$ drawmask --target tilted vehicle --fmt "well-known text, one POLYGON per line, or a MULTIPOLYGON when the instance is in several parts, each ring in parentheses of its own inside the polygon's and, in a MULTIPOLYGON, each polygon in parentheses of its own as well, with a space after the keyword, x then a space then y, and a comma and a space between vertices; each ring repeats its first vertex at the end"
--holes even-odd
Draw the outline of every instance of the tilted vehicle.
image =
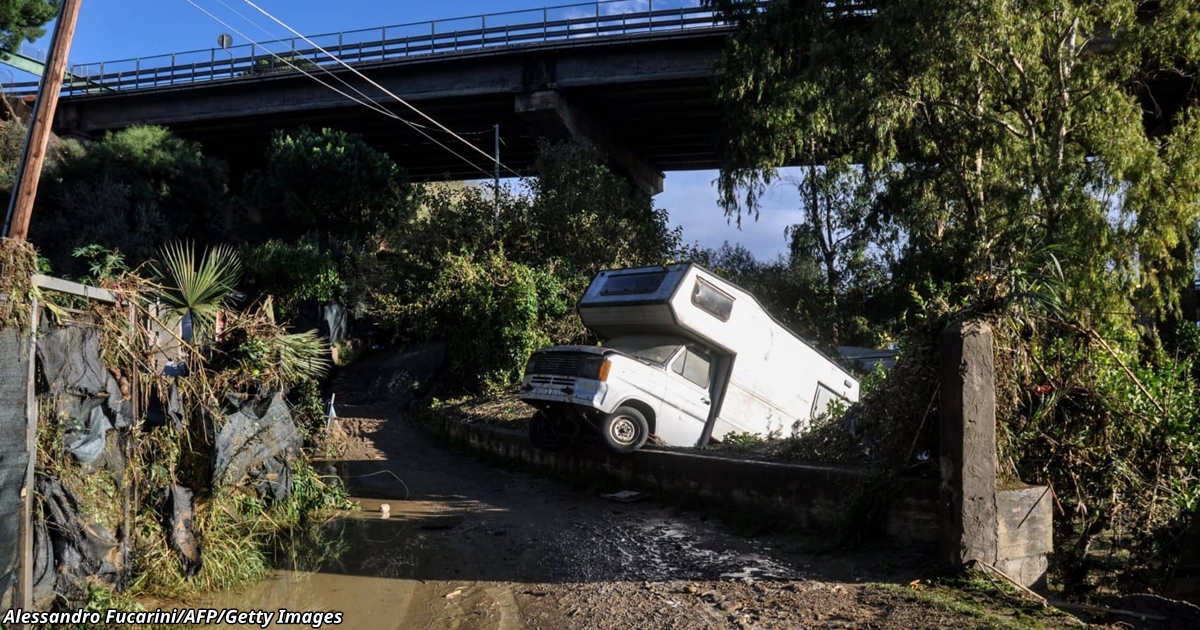
POLYGON ((857 402, 860 384, 853 376, 773 319, 751 294, 694 263, 604 271, 595 277, 577 307, 584 323, 605 342, 599 346, 556 346, 534 352, 526 368, 519 398, 537 409, 530 421, 530 438, 538 448, 559 448, 572 437, 596 430, 611 449, 625 454, 641 447, 652 434, 667 445, 697 447, 735 432, 779 436, 798 433, 833 404, 857 402))

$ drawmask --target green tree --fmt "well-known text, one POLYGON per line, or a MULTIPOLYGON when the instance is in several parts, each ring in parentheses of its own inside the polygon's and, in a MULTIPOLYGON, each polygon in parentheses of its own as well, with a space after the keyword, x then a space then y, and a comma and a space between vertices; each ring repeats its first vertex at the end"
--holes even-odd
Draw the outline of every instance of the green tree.
POLYGON ((342 282, 337 265, 329 253, 320 251, 314 244, 305 242, 290 244, 277 240, 271 240, 260 245, 247 249, 244 254, 246 273, 246 288, 248 292, 273 296, 277 320, 292 323, 296 322, 300 313, 299 306, 304 302, 329 303, 339 297, 342 282))
POLYGON ((315 239, 321 249, 341 254, 345 247, 359 247, 384 227, 401 224, 407 221, 411 208, 408 198, 410 190, 400 170, 386 154, 371 147, 359 136, 331 129, 314 130, 302 128, 292 132, 276 131, 267 150, 265 169, 249 175, 246 186, 248 197, 260 214, 261 222, 258 229, 262 236, 293 242, 307 236, 315 239))
POLYGON ((837 158, 859 163, 881 182, 881 210, 903 230, 900 284, 915 285, 926 275, 967 288, 976 277, 990 279, 976 290, 979 304, 1002 297, 1008 290, 1006 275, 1032 264, 1029 253, 1060 245, 1065 248, 1066 302, 1076 312, 1100 321, 1133 306, 1158 316, 1171 311, 1182 279, 1192 273, 1189 238, 1200 196, 1200 123, 1187 98, 1168 97, 1195 68, 1200 46, 1196 36, 1199 10, 1188 2, 1139 3, 1047 0, 1016 3, 1006 0, 964 3, 947 0, 903 0, 867 7, 860 3, 772 2, 760 11, 740 0, 712 0, 739 28, 720 62, 719 97, 725 118, 724 162, 719 185, 728 212, 756 211, 758 197, 783 164, 837 158))
POLYGON ((719 64, 719 98, 725 119, 724 160, 719 186, 726 209, 733 214, 756 211, 759 196, 784 164, 844 161, 860 165, 878 184, 879 225, 899 230, 892 284, 899 290, 894 308, 914 314, 898 367, 862 406, 859 428, 878 426, 873 449, 905 458, 915 444, 936 444, 936 429, 919 424, 936 406, 936 337, 951 317, 984 316, 996 323, 999 461, 1007 476, 1052 485, 1064 512, 1054 531, 1068 583, 1085 585, 1089 550, 1100 539, 1134 558, 1171 558, 1182 511, 1195 509, 1199 497, 1196 386, 1186 379, 1190 357, 1163 352, 1156 337, 1177 311, 1178 297, 1194 272, 1194 237, 1200 212, 1200 124, 1192 78, 1200 66, 1200 6, 1190 1, 1130 2, 1123 0, 897 0, 887 3, 711 0, 738 28, 719 64))
POLYGON ((816 277, 793 306, 798 316, 818 331, 817 337, 831 349, 846 343, 873 345, 888 335, 886 321, 868 322, 869 302, 888 290, 888 266, 894 233, 890 226, 882 225, 878 213, 875 182, 843 159, 824 165, 811 164, 803 169, 803 176, 791 181, 799 195, 802 221, 787 228, 790 241, 788 266, 799 271, 798 277, 816 277))
POLYGON ((48 168, 31 223, 31 240, 52 263, 57 274, 81 275, 87 271, 82 262, 70 256, 75 249, 94 243, 120 251, 133 267, 148 260, 163 242, 184 237, 202 245, 216 242, 223 232, 227 199, 227 167, 223 162, 203 156, 199 145, 179 138, 163 127, 135 127, 109 134, 81 149, 72 148, 48 168))
POLYGON ((0 4, 0 48, 4 51, 15 51, 22 41, 34 42, 46 32, 43 27, 58 14, 59 0, 3 0, 0 4))
POLYGON ((510 207, 514 212, 501 215, 505 246, 514 259, 535 264, 556 260, 589 277, 602 268, 664 263, 679 246, 680 231, 670 229, 666 210, 656 207, 651 196, 635 188, 624 178, 614 173, 603 164, 596 149, 588 144, 569 143, 541 144, 536 166, 537 177, 529 182, 531 197, 528 204, 510 207))

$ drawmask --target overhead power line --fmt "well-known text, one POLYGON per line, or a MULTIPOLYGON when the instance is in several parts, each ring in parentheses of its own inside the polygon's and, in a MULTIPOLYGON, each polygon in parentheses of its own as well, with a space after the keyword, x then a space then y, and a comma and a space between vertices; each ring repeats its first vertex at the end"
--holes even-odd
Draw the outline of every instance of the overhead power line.
MULTIPOLYGON (((424 137, 472 167, 486 176, 491 176, 489 172, 421 129, 425 126, 405 119, 381 106, 367 95, 319 64, 314 64, 318 68, 364 98, 360 99, 325 81, 292 62, 293 61, 279 55, 254 40, 192 0, 184 0, 196 9, 250 43, 265 50, 275 59, 344 97, 373 111, 405 124, 424 137)), ((223 2, 216 0, 221 4, 264 32, 274 37, 270 32, 235 11, 223 2)))
MULTIPOLYGON (((283 41, 277 35, 251 18, 247 17, 236 9, 230 6, 223 0, 214 0, 220 5, 244 21, 250 24, 269 37, 274 41, 283 41)), ((313 64, 327 75, 341 83, 378 107, 374 99, 358 88, 352 85, 324 66, 317 64, 313 64)), ((389 110, 383 109, 382 112, 397 120, 401 121, 408 125, 428 130, 434 128, 405 119, 395 114, 389 110)), ((460 131, 456 133, 464 136, 489 135, 493 134, 493 127, 478 131, 460 131)), ((248 40, 256 45, 266 49, 265 44, 248 40)))
MULTIPOLYGON (((247 4, 262 14, 326 55, 395 100, 408 108, 441 130, 468 146, 475 152, 487 158, 489 162, 494 161, 494 157, 437 121, 355 68, 288 25, 250 0, 242 0, 247 4)), ((519 177, 519 173, 502 163, 499 165, 504 169, 519 177)))

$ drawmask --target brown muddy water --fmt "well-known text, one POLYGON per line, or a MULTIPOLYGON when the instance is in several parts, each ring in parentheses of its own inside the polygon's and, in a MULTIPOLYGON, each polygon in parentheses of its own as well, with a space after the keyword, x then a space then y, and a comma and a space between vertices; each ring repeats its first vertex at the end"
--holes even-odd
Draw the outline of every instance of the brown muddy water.
MULTIPOLYGON (((343 628, 558 628, 567 624, 555 593, 563 587, 588 589, 591 584, 663 582, 669 580, 786 580, 799 578, 804 566, 766 543, 738 539, 697 518, 688 518, 651 500, 616 504, 591 492, 483 464, 434 443, 401 418, 365 418, 338 420, 352 460, 337 463, 361 508, 329 524, 329 538, 346 549, 340 556, 308 571, 279 570, 273 579, 242 592, 219 594, 205 605, 243 610, 341 611, 343 628), (381 519, 383 503, 389 506, 389 518, 381 519)), ((291 565, 289 554, 309 554, 315 550, 282 549, 279 565, 291 565)), ((383 416, 374 409, 360 409, 361 416, 383 416)))

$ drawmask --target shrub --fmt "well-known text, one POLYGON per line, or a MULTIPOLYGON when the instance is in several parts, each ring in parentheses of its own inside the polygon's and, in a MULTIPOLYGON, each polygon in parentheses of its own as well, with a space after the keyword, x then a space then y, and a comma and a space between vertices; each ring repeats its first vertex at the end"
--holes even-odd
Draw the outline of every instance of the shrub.
POLYGON ((530 354, 550 342, 543 325, 546 320, 563 314, 562 304, 547 298, 556 293, 557 280, 551 275, 508 260, 501 251, 476 256, 453 254, 446 256, 441 271, 429 286, 429 292, 421 302, 409 306, 412 320, 422 326, 428 338, 444 338, 448 343, 449 372, 458 385, 486 390, 511 384, 518 379, 530 354))

